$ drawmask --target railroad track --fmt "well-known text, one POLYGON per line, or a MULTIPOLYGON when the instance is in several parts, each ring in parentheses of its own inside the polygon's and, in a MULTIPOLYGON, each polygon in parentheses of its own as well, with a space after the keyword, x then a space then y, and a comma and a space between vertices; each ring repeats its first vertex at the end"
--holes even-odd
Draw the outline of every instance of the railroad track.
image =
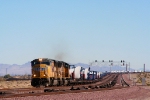
POLYGON ((128 86, 129 87, 130 86, 123 78, 121 73, 121 80, 122 86, 128 86))
POLYGON ((95 83, 88 84, 84 85, 78 85, 66 86, 56 87, 40 88, 31 88, 17 89, 3 90, 3 92, 0 92, 0 98, 8 98, 17 97, 34 96, 47 95, 56 94, 73 93, 83 92, 87 92, 98 91, 107 90, 118 89, 125 88, 121 86, 116 87, 112 87, 115 85, 118 78, 119 74, 111 74, 111 76, 110 74, 108 78, 108 76, 102 79, 102 80, 95 83))

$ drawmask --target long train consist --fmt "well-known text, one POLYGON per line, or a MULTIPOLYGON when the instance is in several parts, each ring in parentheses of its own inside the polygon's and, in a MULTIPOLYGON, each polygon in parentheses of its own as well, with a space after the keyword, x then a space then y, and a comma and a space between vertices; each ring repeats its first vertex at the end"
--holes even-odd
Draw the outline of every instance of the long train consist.
POLYGON ((74 65, 71 70, 71 66, 73 65, 69 65, 68 63, 61 61, 54 60, 52 59, 44 58, 41 58, 37 59, 33 59, 35 60, 31 61, 32 71, 32 77, 31 84, 34 88, 35 87, 42 85, 47 87, 48 86, 58 85, 56 86, 65 85, 70 85, 71 81, 75 81, 77 79, 79 81, 88 80, 92 80, 99 79, 102 74, 100 72, 94 71, 90 71, 90 68, 84 69, 83 67, 77 66, 76 68, 74 65))

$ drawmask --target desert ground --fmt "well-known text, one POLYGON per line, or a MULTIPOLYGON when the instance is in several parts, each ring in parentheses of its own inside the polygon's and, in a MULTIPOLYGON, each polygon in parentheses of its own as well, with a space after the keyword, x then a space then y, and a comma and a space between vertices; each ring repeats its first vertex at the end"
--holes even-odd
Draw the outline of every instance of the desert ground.
MULTIPOLYGON (((86 92, 78 93, 74 93, 51 95, 33 96, 22 97, 10 98, 4 98, 1 100, 150 100, 150 86, 146 86, 149 85, 149 73, 134 73, 132 74, 124 74, 123 77, 125 81, 129 84, 130 84, 130 86, 129 88, 119 89, 103 91, 86 92), (142 85, 142 80, 140 80, 144 77, 145 79, 145 85, 142 85)), ((0 81, 0 89, 9 88, 31 88, 32 86, 30 84, 30 80, 26 81, 25 80, 23 81, 0 81)))
MULTIPOLYGON (((145 85, 148 85, 149 87, 150 83, 150 73, 134 73, 130 74, 125 75, 127 76, 127 80, 126 81, 130 80, 129 83, 130 81, 130 85, 142 85, 142 78, 145 78, 145 85)), ((13 88, 32 88, 31 83, 31 81, 29 80, 20 80, 16 81, 0 81, 0 89, 13 88)))
POLYGON ((132 85, 145 85, 150 86, 150 73, 131 73, 133 74, 128 74, 128 78, 132 81, 132 85), (143 81, 143 79, 144 79, 144 80, 143 81))
POLYGON ((31 85, 31 81, 29 80, 21 80, 17 81, 0 81, 0 89, 4 89, 11 88, 9 89, 16 88, 31 88, 32 86, 31 85))

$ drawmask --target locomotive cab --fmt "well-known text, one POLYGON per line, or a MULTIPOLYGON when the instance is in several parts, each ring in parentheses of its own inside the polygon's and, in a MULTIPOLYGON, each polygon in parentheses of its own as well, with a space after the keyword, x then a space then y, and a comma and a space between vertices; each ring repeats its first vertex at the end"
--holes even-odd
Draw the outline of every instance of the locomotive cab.
POLYGON ((44 85, 47 81, 48 83, 47 77, 48 77, 47 73, 48 71, 47 66, 49 66, 51 62, 50 61, 46 61, 41 59, 37 59, 31 62, 32 70, 32 76, 31 85, 33 86, 44 85))

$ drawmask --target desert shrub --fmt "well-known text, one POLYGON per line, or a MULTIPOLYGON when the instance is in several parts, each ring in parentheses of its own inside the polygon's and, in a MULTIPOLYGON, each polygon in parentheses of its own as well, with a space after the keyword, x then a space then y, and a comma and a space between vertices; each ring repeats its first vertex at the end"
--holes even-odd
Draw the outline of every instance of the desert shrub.
POLYGON ((146 86, 150 86, 150 82, 145 83, 148 85, 146 86))
POLYGON ((137 78, 139 78, 141 75, 142 74, 137 74, 137 78))
POLYGON ((139 81, 138 79, 136 83, 141 83, 140 79, 139 81))
POLYGON ((145 72, 144 75, 145 79, 147 76, 147 74, 145 72))
POLYGON ((142 78, 140 78, 142 77, 138 78, 137 83, 141 83, 142 82, 142 78))
POLYGON ((7 74, 3 77, 6 79, 7 78, 11 78, 10 74, 7 74))

